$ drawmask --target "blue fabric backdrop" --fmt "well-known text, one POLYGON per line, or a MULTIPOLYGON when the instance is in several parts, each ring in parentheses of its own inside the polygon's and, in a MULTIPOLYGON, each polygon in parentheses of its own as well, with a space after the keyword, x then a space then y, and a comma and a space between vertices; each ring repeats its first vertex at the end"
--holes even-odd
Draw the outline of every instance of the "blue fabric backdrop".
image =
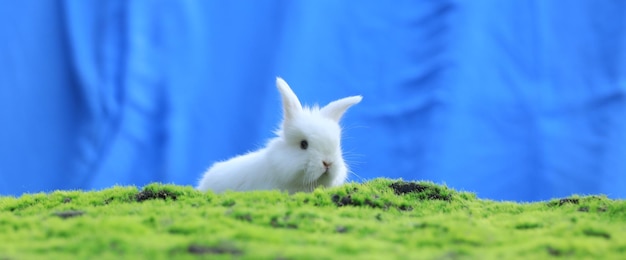
POLYGON ((626 1, 452 1, 345 1, 327 0, 305 1, 224 1, 29 0, 25 1, 0 1, 0 194, 9 195, 63 189, 99 189, 116 185, 143 185, 153 181, 192 186, 212 162, 261 147, 280 121, 280 100, 273 84, 277 74, 287 79, 304 103, 325 103, 344 96, 362 94, 365 100, 350 110, 344 119, 344 152, 354 174, 350 180, 361 181, 377 177, 429 180, 476 193, 486 199, 532 201, 577 194, 603 193, 615 198, 626 198, 626 1))

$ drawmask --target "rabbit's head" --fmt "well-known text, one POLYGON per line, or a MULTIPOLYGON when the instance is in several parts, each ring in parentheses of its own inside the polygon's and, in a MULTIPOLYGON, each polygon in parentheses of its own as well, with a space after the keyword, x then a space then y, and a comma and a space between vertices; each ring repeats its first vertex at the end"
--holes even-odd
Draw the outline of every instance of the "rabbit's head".
POLYGON ((285 174, 279 177, 295 190, 301 190, 310 191, 319 185, 329 187, 336 186, 344 183, 347 177, 347 167, 342 157, 341 140, 341 129, 339 122, 342 116, 349 107, 362 101, 362 96, 352 96, 334 101, 321 108, 315 106, 311 108, 303 107, 297 97, 286 82, 281 78, 277 78, 277 86, 282 98, 283 110, 283 120, 280 128, 277 132, 278 137, 271 142, 272 151, 270 161, 275 164, 278 172, 285 174))

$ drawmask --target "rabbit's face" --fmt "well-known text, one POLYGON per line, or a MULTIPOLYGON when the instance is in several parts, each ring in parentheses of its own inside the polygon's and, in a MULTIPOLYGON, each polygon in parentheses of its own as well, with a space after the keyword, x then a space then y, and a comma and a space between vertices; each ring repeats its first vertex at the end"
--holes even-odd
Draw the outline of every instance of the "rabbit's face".
POLYGON ((344 162, 342 156, 340 139, 341 135, 341 130, 339 126, 336 122, 321 115, 307 110, 303 110, 303 114, 297 119, 285 125, 283 131, 285 142, 288 147, 289 153, 287 160, 293 160, 296 173, 293 178, 292 182, 300 182, 305 186, 333 186, 341 183, 345 180, 347 170, 344 162))
POLYGON ((312 108, 303 107, 295 94, 283 79, 277 77, 277 87, 281 95, 283 106, 283 123, 278 135, 282 137, 284 156, 283 160, 290 160, 280 163, 284 166, 288 165, 290 169, 282 173, 289 174, 288 181, 293 185, 301 186, 303 190, 311 191, 319 185, 328 186, 336 186, 341 184, 345 181, 347 174, 347 169, 342 157, 340 140, 341 136, 341 130, 339 123, 342 116, 349 107, 360 102, 363 97, 359 96, 348 97, 334 101, 321 108, 316 106, 312 108))

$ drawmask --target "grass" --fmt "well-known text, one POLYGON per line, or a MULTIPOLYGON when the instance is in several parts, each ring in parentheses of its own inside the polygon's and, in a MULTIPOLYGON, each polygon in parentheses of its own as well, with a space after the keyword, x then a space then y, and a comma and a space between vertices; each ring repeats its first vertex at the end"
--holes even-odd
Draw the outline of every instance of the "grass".
POLYGON ((362 184, 352 183, 332 189, 318 189, 311 193, 286 194, 275 191, 222 194, 202 193, 186 186, 151 184, 139 190, 135 187, 115 187, 99 191, 57 191, 50 193, 26 194, 18 198, 0 196, 0 259, 139 259, 344 259, 348 257, 356 259, 533 259, 560 258, 623 259, 626 255, 626 201, 609 199, 604 196, 579 196, 534 203, 499 202, 477 199, 473 193, 459 192, 428 182, 408 182, 386 179, 376 179, 362 184))

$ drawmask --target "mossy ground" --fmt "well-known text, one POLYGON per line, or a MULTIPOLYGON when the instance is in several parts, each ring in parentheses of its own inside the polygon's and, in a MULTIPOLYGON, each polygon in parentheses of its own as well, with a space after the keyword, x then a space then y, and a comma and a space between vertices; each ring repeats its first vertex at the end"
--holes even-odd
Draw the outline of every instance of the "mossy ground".
POLYGON ((311 193, 290 194, 267 191, 222 194, 202 193, 190 187, 156 184, 147 185, 141 191, 134 187, 115 187, 100 191, 58 191, 47 194, 27 194, 20 197, 0 197, 0 259, 91 259, 95 258, 168 259, 204 258, 279 259, 384 259, 508 259, 512 258, 529 259, 559 258, 622 259, 626 256, 626 201, 611 200, 603 196, 576 196, 544 202, 530 203, 499 202, 477 199, 474 194, 456 191, 427 182, 407 182, 385 179, 376 179, 362 184, 353 183, 331 189, 318 189, 311 193))

